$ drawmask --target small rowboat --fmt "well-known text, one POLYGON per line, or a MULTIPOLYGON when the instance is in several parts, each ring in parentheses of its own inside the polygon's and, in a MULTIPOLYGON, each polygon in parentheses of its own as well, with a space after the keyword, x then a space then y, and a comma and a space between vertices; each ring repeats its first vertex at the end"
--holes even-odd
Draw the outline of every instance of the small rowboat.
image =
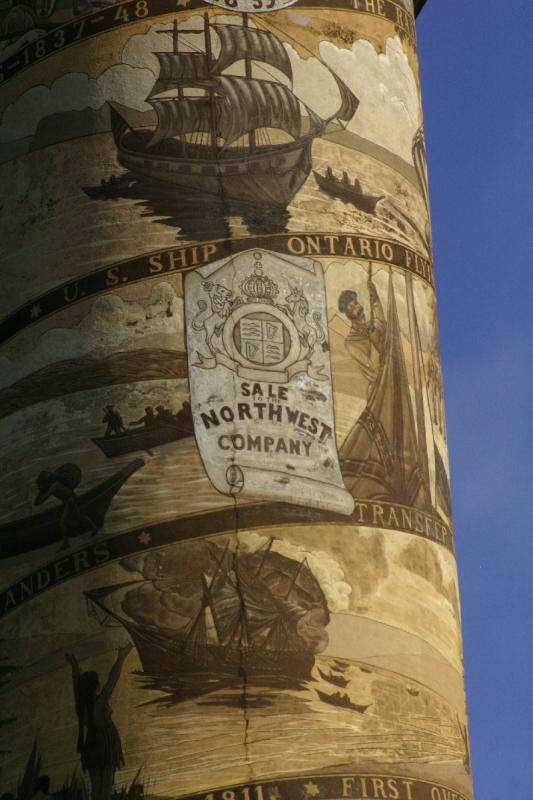
POLYGON ((340 199, 345 202, 349 202, 359 209, 373 215, 376 206, 379 201, 384 198, 384 195, 376 196, 365 194, 362 190, 361 184, 356 179, 353 183, 347 182, 337 178, 333 175, 321 174, 316 171, 312 171, 320 189, 331 195, 340 199))
MULTIPOLYGON (((62 541, 62 533, 60 523, 63 507, 58 504, 49 509, 34 515, 13 521, 0 526, 0 559, 8 558, 62 541)), ((112 500, 127 480, 144 465, 143 459, 135 459, 129 464, 106 479, 77 497, 77 504, 81 517, 87 517, 96 528, 101 528, 112 500)), ((77 536, 91 531, 89 525, 80 520, 79 528, 68 535, 77 536)))
POLYGON ((159 424, 151 430, 142 429, 104 437, 92 438, 93 442, 104 454, 108 458, 112 458, 138 451, 147 451, 150 455, 153 448, 194 435, 192 426, 185 426, 159 424))

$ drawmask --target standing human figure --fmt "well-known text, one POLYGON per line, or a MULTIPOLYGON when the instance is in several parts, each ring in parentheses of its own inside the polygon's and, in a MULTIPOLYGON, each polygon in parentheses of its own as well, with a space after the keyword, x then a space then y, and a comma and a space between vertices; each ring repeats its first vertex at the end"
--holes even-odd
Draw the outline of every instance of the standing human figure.
POLYGON ((356 371, 354 376, 359 383, 365 387, 364 392, 368 399, 379 373, 381 356, 386 332, 386 323, 382 305, 376 287, 370 277, 367 283, 371 311, 370 320, 367 320, 363 305, 359 301, 357 291, 347 290, 341 292, 338 302, 339 311, 345 315, 350 324, 350 331, 345 340, 345 349, 353 360, 356 371))
POLYGON ((111 697, 119 679, 124 662, 132 647, 131 642, 118 650, 117 657, 109 673, 108 679, 101 690, 97 671, 80 672, 78 662, 73 654, 67 653, 65 657, 71 666, 76 710, 78 721, 78 735, 77 750, 80 754, 83 772, 88 772, 91 788, 91 800, 111 800, 116 771, 125 765, 120 736, 112 718, 110 703, 111 697))

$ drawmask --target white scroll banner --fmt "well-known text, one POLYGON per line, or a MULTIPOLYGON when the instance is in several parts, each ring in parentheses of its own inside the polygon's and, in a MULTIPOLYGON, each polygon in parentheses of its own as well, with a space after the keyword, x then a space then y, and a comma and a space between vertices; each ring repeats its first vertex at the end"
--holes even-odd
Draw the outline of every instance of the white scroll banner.
POLYGON ((355 503, 343 483, 335 441, 333 401, 328 340, 325 286, 321 263, 311 259, 281 256, 258 248, 205 266, 187 274, 184 280, 189 378, 196 439, 207 474, 218 491, 231 496, 286 502, 350 514, 355 503))

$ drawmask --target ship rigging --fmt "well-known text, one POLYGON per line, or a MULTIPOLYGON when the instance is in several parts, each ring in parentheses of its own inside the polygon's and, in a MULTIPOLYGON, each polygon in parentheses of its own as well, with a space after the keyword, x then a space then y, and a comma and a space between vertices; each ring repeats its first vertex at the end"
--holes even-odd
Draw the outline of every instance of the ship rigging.
POLYGON ((306 637, 299 625, 309 611, 320 609, 324 625, 329 619, 325 598, 305 559, 299 562, 272 551, 272 539, 266 546, 253 553, 238 555, 229 551, 229 544, 223 551, 214 545, 210 549, 214 568, 208 572, 203 569, 199 575, 201 590, 198 608, 188 624, 179 630, 170 631, 130 618, 123 594, 147 583, 143 580, 123 583, 86 591, 90 612, 105 626, 114 620, 127 630, 137 649, 145 673, 152 675, 205 675, 213 673, 236 677, 244 668, 249 675, 264 677, 272 676, 308 679, 314 664, 315 644, 306 637), (116 600, 121 597, 122 601, 118 610, 116 600))
POLYGON ((147 98, 157 117, 157 126, 152 130, 133 130, 119 112, 111 105, 111 123, 120 163, 140 179, 187 189, 187 197, 215 198, 260 205, 286 207, 308 177, 311 169, 311 150, 314 139, 322 135, 332 120, 348 124, 360 103, 348 86, 325 65, 336 82, 340 100, 339 107, 331 117, 321 117, 300 100, 294 92, 292 67, 287 51, 278 37, 270 31, 250 27, 247 14, 242 15, 242 24, 213 23, 205 12, 202 28, 180 30, 175 20, 172 30, 157 31, 172 36, 172 50, 155 52, 159 67, 159 74, 147 98), (202 36, 203 46, 182 51, 179 45, 181 35, 202 36), (274 67, 290 85, 269 72, 267 67, 274 67), (258 66, 269 75, 269 79, 257 77, 258 66), (244 74, 236 74, 238 62, 244 62, 244 74), (217 56, 214 46, 218 42, 217 56))

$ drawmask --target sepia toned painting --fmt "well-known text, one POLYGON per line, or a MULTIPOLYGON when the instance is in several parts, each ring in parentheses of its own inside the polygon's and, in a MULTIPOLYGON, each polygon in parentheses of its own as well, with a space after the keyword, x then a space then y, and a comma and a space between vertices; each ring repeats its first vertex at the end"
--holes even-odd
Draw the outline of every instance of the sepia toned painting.
POLYGON ((326 8, 306 0, 141 0, 60 4, 6 4, 0 11, 0 222, 4 291, 0 300, 0 698, 0 796, 21 800, 49 796, 74 800, 290 800, 360 798, 395 800, 471 800, 458 589, 429 215, 429 198, 412 3, 395 0, 336 2, 326 8))

